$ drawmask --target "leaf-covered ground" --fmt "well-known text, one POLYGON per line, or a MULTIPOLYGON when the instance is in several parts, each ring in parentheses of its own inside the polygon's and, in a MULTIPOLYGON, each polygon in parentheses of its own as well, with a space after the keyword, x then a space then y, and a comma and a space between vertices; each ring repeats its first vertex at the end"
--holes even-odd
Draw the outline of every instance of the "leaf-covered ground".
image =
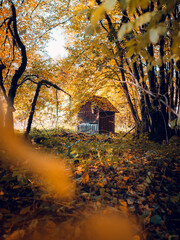
MULTIPOLYGON (((51 232, 58 231, 57 225, 67 229, 71 233, 68 239, 79 239, 79 235, 83 227, 82 223, 73 228, 73 221, 77 220, 79 216, 85 216, 101 209, 114 211, 125 214, 129 216, 136 216, 136 220, 141 227, 137 231, 135 239, 179 239, 180 213, 180 187, 179 183, 180 139, 174 137, 170 141, 169 145, 161 145, 150 142, 147 138, 133 139, 131 136, 123 138, 121 134, 112 136, 91 135, 62 132, 59 133, 34 131, 31 136, 32 144, 37 150, 41 149, 66 158, 72 169, 73 173, 72 177, 76 184, 76 195, 72 201, 66 202, 55 200, 45 192, 39 189, 40 183, 30 176, 19 166, 15 166, 11 164, 1 163, 0 170, 0 233, 1 239, 22 239, 26 233, 34 232, 37 226, 44 231, 48 231, 46 237, 51 232)), ((6 158, 6 153, 1 150, 1 158, 6 158)), ((62 229, 61 236, 63 236, 62 229)))

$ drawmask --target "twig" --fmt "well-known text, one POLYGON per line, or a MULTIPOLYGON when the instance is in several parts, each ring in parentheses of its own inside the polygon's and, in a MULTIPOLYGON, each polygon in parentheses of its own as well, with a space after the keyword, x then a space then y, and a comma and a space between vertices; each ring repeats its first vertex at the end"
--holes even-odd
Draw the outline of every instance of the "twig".
POLYGON ((134 129, 137 127, 135 125, 134 127, 127 132, 127 133, 122 136, 120 140, 122 140, 122 138, 123 138, 128 134, 134 129))

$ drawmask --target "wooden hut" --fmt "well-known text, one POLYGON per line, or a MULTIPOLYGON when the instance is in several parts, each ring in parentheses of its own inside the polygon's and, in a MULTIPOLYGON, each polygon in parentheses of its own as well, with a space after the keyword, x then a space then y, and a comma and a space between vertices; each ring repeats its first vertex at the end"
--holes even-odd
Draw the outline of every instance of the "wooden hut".
POLYGON ((97 96, 93 96, 87 101, 85 105, 82 106, 78 114, 79 121, 79 125, 77 127, 78 132, 101 133, 105 133, 106 134, 115 132, 115 115, 118 111, 117 110, 110 102, 107 98, 97 96))

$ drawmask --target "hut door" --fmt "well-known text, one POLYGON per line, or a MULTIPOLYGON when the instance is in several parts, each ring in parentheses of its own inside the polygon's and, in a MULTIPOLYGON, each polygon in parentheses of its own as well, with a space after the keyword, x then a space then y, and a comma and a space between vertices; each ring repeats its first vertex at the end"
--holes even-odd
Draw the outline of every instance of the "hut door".
POLYGON ((100 112, 99 117, 99 133, 106 133, 104 134, 108 133, 107 134, 111 132, 114 133, 115 129, 115 116, 114 112, 100 112))

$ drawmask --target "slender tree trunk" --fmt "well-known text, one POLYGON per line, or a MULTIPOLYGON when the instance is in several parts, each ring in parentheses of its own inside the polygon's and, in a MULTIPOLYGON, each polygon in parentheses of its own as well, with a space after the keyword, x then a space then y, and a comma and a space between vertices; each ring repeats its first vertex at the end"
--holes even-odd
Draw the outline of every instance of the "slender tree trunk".
POLYGON ((119 64, 116 60, 118 67, 119 65, 121 76, 123 83, 121 83, 121 85, 123 89, 129 106, 134 120, 135 122, 136 128, 139 132, 140 122, 141 122, 139 117, 138 114, 137 109, 135 109, 130 96, 129 92, 128 87, 125 81, 126 81, 125 73, 124 68, 124 64, 123 53, 119 43, 118 41, 116 44, 119 54, 120 63, 119 64))
POLYGON ((58 126, 58 122, 59 118, 58 120, 59 115, 58 117, 59 108, 59 104, 58 99, 57 88, 56 90, 56 129, 58 126))
POLYGON ((40 91, 42 84, 42 82, 39 82, 37 85, 36 91, 35 94, 31 107, 30 115, 29 115, 27 127, 25 133, 25 137, 27 138, 30 132, 33 119, 34 113, 35 113, 35 109, 37 101, 40 91))
MULTIPOLYGON (((160 85, 160 94, 164 96, 165 99, 165 97, 167 92, 166 91, 165 71, 165 65, 163 61, 164 51, 164 47, 165 43, 164 38, 163 36, 160 41, 160 56, 162 63, 160 67, 159 75, 160 85)), ((162 134, 161 132, 162 138, 164 138, 168 143, 169 135, 168 118, 167 110, 165 105, 161 103, 161 112, 163 119, 164 127, 164 131, 162 127, 162 134)))
MULTIPOLYGON (((151 107, 149 111, 150 112, 151 122, 151 129, 150 138, 156 141, 161 141, 166 139, 166 138, 165 119, 161 111, 161 105, 157 98, 152 98, 151 103, 151 107)), ((151 92, 155 95, 158 96, 157 78, 155 74, 155 70, 153 66, 148 72, 149 83, 151 92)), ((153 50, 153 46, 151 43, 149 47, 148 45, 148 51, 151 57, 155 56, 154 55, 153 50)))
MULTIPOLYGON (((149 134, 150 126, 150 115, 149 111, 150 107, 150 100, 149 95, 144 92, 143 93, 144 101, 143 99, 140 103, 142 107, 143 109, 144 107, 142 114, 142 120, 144 119, 145 123, 144 126, 145 124, 144 129, 145 127, 145 132, 148 132, 149 134)), ((140 55, 139 57, 139 72, 142 79, 142 86, 144 89, 148 89, 147 84, 145 82, 144 77, 144 73, 142 61, 140 55)))
POLYGON ((40 80, 42 81, 38 82, 36 90, 33 101, 31 107, 30 116, 29 114, 28 122, 26 130, 24 134, 26 138, 27 138, 30 132, 33 119, 34 115, 37 102, 38 97, 40 92, 41 86, 44 85, 47 87, 49 86, 61 91, 68 95, 70 98, 71 100, 71 95, 67 93, 67 92, 60 88, 55 84, 54 84, 47 80, 40 80))
MULTIPOLYGON (((147 124, 147 118, 146 113, 145 102, 144 95, 141 89, 138 89, 138 91, 140 102, 141 117, 142 119, 142 132, 144 132, 144 133, 148 131, 147 124)), ((140 85, 141 85, 140 82, 140 77, 137 66, 136 62, 134 62, 133 65, 133 69, 134 75, 140 85)))

